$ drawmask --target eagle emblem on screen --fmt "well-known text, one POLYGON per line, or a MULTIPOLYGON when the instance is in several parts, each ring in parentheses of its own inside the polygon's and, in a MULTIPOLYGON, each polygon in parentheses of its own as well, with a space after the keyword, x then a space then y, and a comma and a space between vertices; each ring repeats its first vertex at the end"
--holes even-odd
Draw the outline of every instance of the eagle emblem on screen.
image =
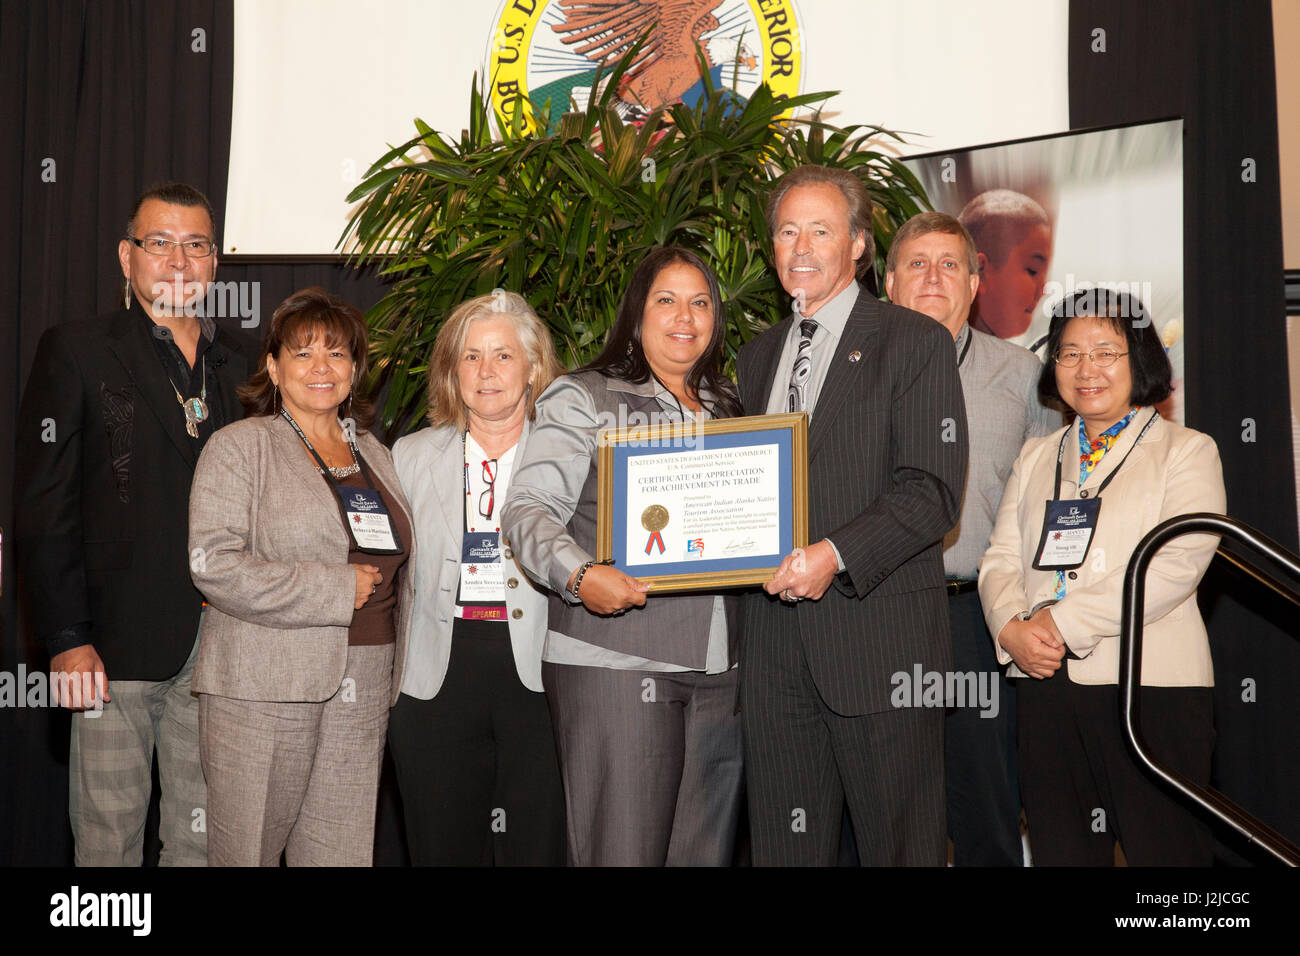
POLYGON ((605 96, 612 67, 642 42, 612 96, 611 105, 625 121, 640 126, 654 110, 680 103, 692 106, 705 94, 706 82, 723 91, 732 108, 740 108, 763 82, 780 98, 800 93, 803 55, 794 0, 508 0, 502 5, 489 51, 492 102, 498 124, 508 125, 519 109, 527 131, 554 132, 564 112, 585 111, 591 102, 605 96))

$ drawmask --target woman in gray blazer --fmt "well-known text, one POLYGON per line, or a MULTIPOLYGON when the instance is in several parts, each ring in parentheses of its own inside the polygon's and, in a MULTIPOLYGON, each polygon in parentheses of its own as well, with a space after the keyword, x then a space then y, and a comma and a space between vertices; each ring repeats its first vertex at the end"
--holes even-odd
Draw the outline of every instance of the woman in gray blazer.
POLYGON ((518 566, 509 542, 500 534, 501 514, 515 467, 527 444, 535 399, 560 370, 549 334, 522 296, 501 291, 467 301, 454 310, 439 331, 429 360, 428 428, 400 440, 393 449, 396 468, 411 504, 422 553, 412 562, 417 594, 404 679, 390 721, 389 738, 403 798, 408 846, 415 865, 559 865, 563 863, 563 796, 549 715, 542 691, 541 657, 547 617, 546 600, 518 566))
POLYGON ((717 279, 698 256, 680 248, 653 249, 634 271, 602 353, 584 370, 559 378, 540 399, 528 447, 518 466, 503 526, 529 575, 552 590, 542 672, 555 726, 566 795, 569 862, 576 865, 726 865, 731 862, 741 797, 742 763, 732 632, 727 623, 732 599, 703 594, 652 596, 647 586, 612 566, 596 564, 596 450, 598 429, 608 425, 681 421, 687 414, 726 418, 740 413, 734 387, 720 372, 725 328, 717 279))
POLYGON ((199 697, 200 756, 208 787, 208 864, 277 866, 283 851, 289 865, 371 865, 378 784, 389 708, 401 679, 413 594, 407 560, 416 554, 410 513, 386 448, 359 427, 369 409, 352 393, 366 371, 367 339, 364 319, 356 309, 318 288, 293 294, 275 310, 257 372, 240 394, 249 417, 214 432, 197 464, 190 500, 191 577, 207 601, 192 684, 199 697))

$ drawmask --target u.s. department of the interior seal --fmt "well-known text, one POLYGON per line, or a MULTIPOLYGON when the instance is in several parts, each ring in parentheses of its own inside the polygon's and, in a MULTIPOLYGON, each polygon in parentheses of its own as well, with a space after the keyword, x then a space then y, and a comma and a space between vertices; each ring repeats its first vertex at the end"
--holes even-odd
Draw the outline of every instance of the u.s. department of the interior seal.
POLYGON ((625 120, 637 124, 657 107, 683 103, 692 106, 704 91, 695 47, 703 51, 713 86, 728 90, 741 106, 763 82, 779 100, 797 95, 801 89, 804 47, 794 0, 627 0, 617 3, 594 0, 503 0, 489 41, 486 72, 494 116, 502 128, 509 125, 519 107, 525 132, 553 132, 562 114, 571 110, 584 111, 593 97, 601 94, 609 69, 649 31, 649 37, 620 83, 613 103, 625 120), (599 85, 595 83, 598 69, 603 73, 599 85))

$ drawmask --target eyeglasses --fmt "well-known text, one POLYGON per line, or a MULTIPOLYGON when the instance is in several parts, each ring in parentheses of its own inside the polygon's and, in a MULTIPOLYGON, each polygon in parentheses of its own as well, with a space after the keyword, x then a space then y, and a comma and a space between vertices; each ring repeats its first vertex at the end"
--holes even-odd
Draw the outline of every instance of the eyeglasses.
POLYGON ((488 486, 480 495, 478 503, 478 512, 483 518, 491 519, 494 508, 494 496, 495 474, 499 460, 494 458, 482 461, 482 479, 488 486), (486 510, 483 502, 486 498, 486 510))
POLYGON ((1117 352, 1111 349, 1097 348, 1084 352, 1076 349, 1058 350, 1055 356, 1056 365, 1067 368, 1077 367, 1085 356, 1095 366, 1104 368, 1114 365, 1119 358, 1130 353, 1127 352, 1117 352))
POLYGON ((212 240, 202 239, 189 239, 181 241, 175 241, 159 237, 150 236, 143 239, 131 236, 125 236, 127 240, 152 255, 159 256, 169 255, 172 246, 178 246, 188 259, 205 258, 213 254, 217 245, 212 240))

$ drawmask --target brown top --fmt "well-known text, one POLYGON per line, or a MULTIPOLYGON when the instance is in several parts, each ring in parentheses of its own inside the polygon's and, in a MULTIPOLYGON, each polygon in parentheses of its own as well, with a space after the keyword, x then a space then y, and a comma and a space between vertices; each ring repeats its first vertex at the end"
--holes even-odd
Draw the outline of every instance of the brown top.
MULTIPOLYGON (((397 597, 396 586, 397 571, 408 561, 413 529, 388 492, 376 476, 377 489, 388 512, 403 549, 399 554, 385 555, 364 553, 352 546, 349 551, 348 559, 350 564, 368 564, 379 568, 383 579, 365 605, 354 612, 348 635, 348 646, 369 646, 389 644, 395 641, 394 611, 397 597)), ((368 484, 363 472, 338 480, 341 486, 365 488, 368 484)))

